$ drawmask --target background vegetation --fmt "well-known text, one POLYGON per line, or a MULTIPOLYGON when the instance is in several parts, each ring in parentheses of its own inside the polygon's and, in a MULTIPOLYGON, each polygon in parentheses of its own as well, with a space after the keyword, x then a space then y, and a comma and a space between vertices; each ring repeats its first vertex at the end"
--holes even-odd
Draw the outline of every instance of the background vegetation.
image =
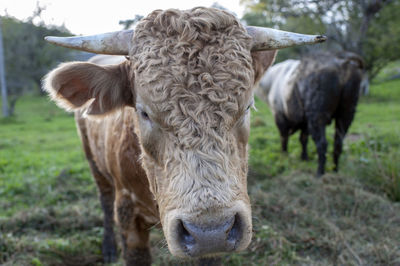
POLYGON ((8 94, 9 114, 13 115, 16 102, 23 94, 42 94, 41 89, 41 80, 47 72, 58 64, 62 62, 74 60, 87 60, 91 54, 79 52, 67 49, 47 43, 44 39, 45 36, 71 36, 71 34, 65 27, 58 27, 51 25, 45 25, 41 20, 40 16, 43 9, 39 5, 32 15, 24 22, 17 19, 9 15, 0 17, 0 30, 2 30, 3 40, 4 47, 0 47, 0 52, 3 52, 4 58, 6 85, 8 94))
MULTIPOLYGON (((346 138, 339 173, 332 173, 332 145, 333 127, 328 128, 329 151, 326 175, 319 179, 314 178, 317 161, 314 143, 309 141, 310 162, 300 161, 300 147, 297 134, 291 137, 288 155, 281 155, 279 136, 270 111, 266 104, 256 99, 257 111, 252 111, 250 146, 249 192, 252 202, 254 233, 251 245, 245 252, 229 255, 223 259, 226 265, 400 265, 400 79, 395 79, 400 76, 399 1, 336 1, 242 0, 248 9, 243 19, 253 25, 268 25, 307 33, 328 32, 333 44, 318 47, 322 49, 341 49, 361 45, 359 51, 371 62, 374 81, 369 95, 362 97, 354 121, 346 138), (366 32, 350 44, 339 42, 357 35, 363 23, 367 23, 366 32), (370 14, 368 21, 364 21, 366 13, 370 14), (332 27, 339 24, 338 30, 332 27)), ((76 132, 73 116, 59 109, 40 93, 40 77, 60 61, 75 59, 85 60, 88 55, 73 52, 45 44, 42 39, 44 35, 66 35, 68 30, 33 23, 33 18, 40 18, 40 7, 29 21, 22 22, 10 17, 2 17, 8 88, 10 99, 15 105, 14 114, 7 118, 0 118, 0 265, 101 265, 102 214, 96 190, 76 132)), ((154 265, 175 265, 184 262, 172 260, 160 229, 153 228, 151 237, 154 265)), ((296 57, 308 52, 308 47, 281 50, 279 60, 296 57)), ((133 20, 120 21, 123 27, 129 28, 140 18, 138 14, 133 20)), ((122 265, 121 259, 114 265, 122 265)))
MULTIPOLYGON (((252 113, 252 128, 250 142, 250 160, 249 191, 253 206, 254 237, 251 246, 246 252, 229 256, 224 259, 230 265, 294 264, 315 265, 398 265, 400 261, 400 165, 400 123, 399 119, 400 107, 400 80, 373 85, 370 95, 362 99, 354 122, 346 139, 339 174, 332 174, 332 158, 328 156, 328 173, 321 179, 314 178, 317 157, 313 143, 309 142, 310 162, 300 162, 300 146, 296 135, 291 138, 289 146, 290 153, 286 156, 280 153, 279 135, 268 107, 257 99, 256 104, 258 111, 252 113)), ((34 96, 26 96, 17 101, 15 117, 0 120, 0 265, 101 265, 102 214, 95 187, 82 151, 72 116, 59 109, 45 98, 34 96)), ((165 265, 177 263, 171 259, 161 232, 155 227, 151 237, 155 265, 165 265)), ((329 137, 334 134, 331 126, 328 131, 329 137)), ((332 138, 328 138, 329 146, 332 149, 332 138)), ((122 265, 121 259, 117 265, 122 265)))
MULTIPOLYGON (((326 0, 322 1, 310 0, 241 0, 246 7, 246 11, 242 19, 250 25, 276 27, 283 30, 313 34, 319 33, 327 36, 329 41, 319 46, 319 49, 334 51, 346 50, 358 54, 365 59, 367 71, 372 79, 390 62, 400 59, 400 19, 398 15, 400 11, 400 1, 392 0, 326 0)), ((299 57, 310 52, 315 52, 316 46, 303 46, 284 50, 278 54, 278 61, 299 57)))

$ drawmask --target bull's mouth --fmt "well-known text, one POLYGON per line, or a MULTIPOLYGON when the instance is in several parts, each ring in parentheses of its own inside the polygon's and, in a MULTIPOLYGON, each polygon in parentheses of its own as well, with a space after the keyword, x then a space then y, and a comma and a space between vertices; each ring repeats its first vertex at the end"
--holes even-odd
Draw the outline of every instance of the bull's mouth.
POLYGON ((204 218, 190 219, 190 215, 182 215, 176 210, 170 212, 166 217, 164 225, 164 230, 167 240, 169 248, 172 254, 178 257, 185 258, 206 258, 220 255, 225 253, 241 251, 248 247, 251 239, 251 221, 250 208, 241 201, 232 208, 222 211, 223 216, 211 216, 204 218), (201 222, 207 218, 208 222, 201 222))

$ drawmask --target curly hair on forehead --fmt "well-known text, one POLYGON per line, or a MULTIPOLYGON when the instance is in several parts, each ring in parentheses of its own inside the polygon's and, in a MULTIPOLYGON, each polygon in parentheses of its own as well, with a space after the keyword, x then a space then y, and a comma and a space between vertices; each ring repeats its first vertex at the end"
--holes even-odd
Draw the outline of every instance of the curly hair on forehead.
POLYGON ((173 128, 180 128, 185 131, 190 130, 195 136, 205 129, 229 127, 238 117, 247 104, 254 77, 250 50, 251 40, 245 29, 235 17, 227 12, 211 8, 196 8, 184 11, 172 9, 164 11, 156 10, 138 24, 135 30, 131 55, 135 63, 135 72, 141 76, 137 80, 140 87, 148 92, 157 111, 169 114, 163 117, 165 124, 173 128), (183 129, 182 124, 189 126, 183 129))
POLYGON ((229 29, 233 26, 242 28, 244 30, 239 20, 229 13, 222 10, 211 8, 198 7, 190 10, 169 9, 164 11, 162 10, 156 10, 151 13, 141 21, 136 29, 136 35, 140 35, 140 31, 143 30, 148 31, 151 35, 160 34, 167 37, 174 36, 180 36, 180 41, 191 41, 198 40, 209 41, 213 36, 213 31, 220 31, 225 29, 229 29))

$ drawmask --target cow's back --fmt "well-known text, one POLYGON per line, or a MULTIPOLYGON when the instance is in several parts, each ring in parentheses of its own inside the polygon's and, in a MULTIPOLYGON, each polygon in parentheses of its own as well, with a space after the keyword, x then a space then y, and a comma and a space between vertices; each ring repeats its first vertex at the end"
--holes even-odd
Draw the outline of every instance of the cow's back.
POLYGON ((301 122, 303 116, 301 100, 298 93, 295 89, 295 79, 297 76, 297 71, 300 61, 298 60, 287 60, 275 65, 268 70, 260 82, 260 86, 261 88, 259 96, 265 100, 266 96, 268 97, 267 101, 271 108, 274 112, 284 114, 288 120, 295 124, 301 122))
POLYGON ((330 56, 325 56, 313 56, 303 59, 299 68, 299 73, 301 73, 297 82, 298 89, 302 97, 304 104, 304 108, 310 113, 319 113, 321 117, 325 117, 328 124, 338 111, 343 112, 347 112, 349 108, 354 109, 357 103, 362 75, 362 70, 358 63, 353 61, 353 59, 330 56))

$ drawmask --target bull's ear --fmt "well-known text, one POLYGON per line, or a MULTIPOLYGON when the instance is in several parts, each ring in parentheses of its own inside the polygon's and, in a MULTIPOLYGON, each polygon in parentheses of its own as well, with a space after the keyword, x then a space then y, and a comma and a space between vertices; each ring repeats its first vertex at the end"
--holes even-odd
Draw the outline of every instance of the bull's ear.
POLYGON ((117 65, 100 66, 91 63, 81 62, 74 62, 62 64, 47 75, 44 80, 44 90, 48 92, 53 100, 61 107, 67 110, 76 110, 83 107, 87 108, 86 113, 92 115, 98 115, 106 113, 125 106, 134 106, 134 91, 131 85, 132 79, 129 74, 129 60, 117 65))
POLYGON ((255 73, 254 84, 256 84, 260 79, 268 68, 272 65, 275 60, 276 54, 277 54, 277 50, 269 50, 267 51, 254 51, 251 53, 253 62, 253 68, 255 73))

